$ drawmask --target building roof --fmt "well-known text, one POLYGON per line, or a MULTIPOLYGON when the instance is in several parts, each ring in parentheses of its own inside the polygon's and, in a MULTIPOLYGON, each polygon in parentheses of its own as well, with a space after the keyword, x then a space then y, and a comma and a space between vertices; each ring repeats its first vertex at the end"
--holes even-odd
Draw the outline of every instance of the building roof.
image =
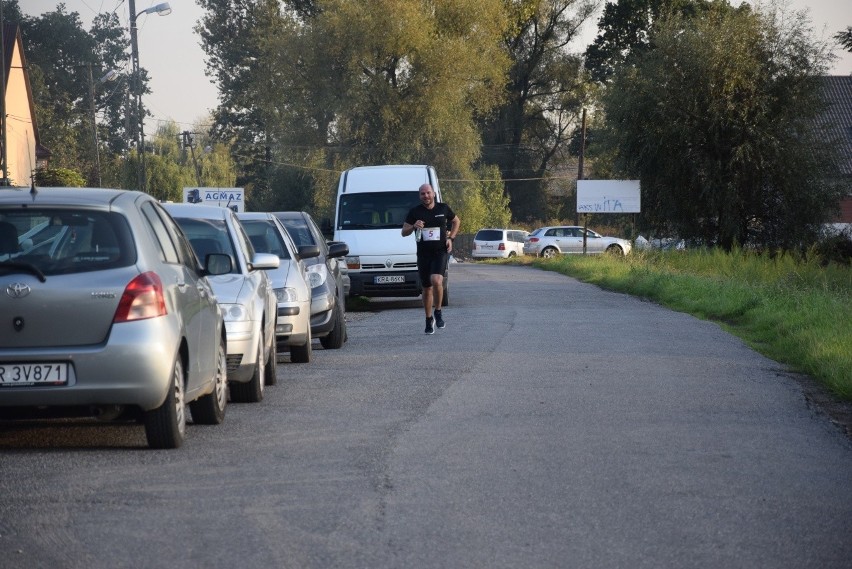
POLYGON ((838 142, 841 163, 840 167, 841 173, 847 176, 852 176, 852 76, 824 76, 823 83, 827 107, 824 113, 832 138, 838 142))

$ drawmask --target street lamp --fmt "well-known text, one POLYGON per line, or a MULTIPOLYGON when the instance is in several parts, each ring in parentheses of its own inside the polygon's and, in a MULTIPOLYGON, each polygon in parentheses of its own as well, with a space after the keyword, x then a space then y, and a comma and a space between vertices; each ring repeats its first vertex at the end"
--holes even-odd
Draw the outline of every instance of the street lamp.
POLYGON ((137 30, 137 18, 142 15, 155 13, 162 16, 170 14, 171 8, 167 1, 136 13, 135 6, 135 0, 129 0, 128 4, 130 16, 130 29, 132 70, 134 78, 133 90, 135 95, 134 114, 138 127, 136 143, 140 164, 138 172, 138 190, 147 191, 145 167, 144 136, 144 117, 141 102, 142 88, 139 67, 139 60, 137 30))
MULTIPOLYGON (((91 119, 93 134, 93 147, 95 163, 95 174, 97 178, 97 183, 100 188, 102 184, 99 154, 99 145, 98 132, 96 118, 96 114, 97 110, 95 102, 95 86, 92 75, 92 67, 89 63, 87 66, 88 74, 89 91, 91 115, 91 119)), ((114 81, 118 77, 118 73, 114 70, 110 70, 98 80, 99 85, 110 81, 114 81)))

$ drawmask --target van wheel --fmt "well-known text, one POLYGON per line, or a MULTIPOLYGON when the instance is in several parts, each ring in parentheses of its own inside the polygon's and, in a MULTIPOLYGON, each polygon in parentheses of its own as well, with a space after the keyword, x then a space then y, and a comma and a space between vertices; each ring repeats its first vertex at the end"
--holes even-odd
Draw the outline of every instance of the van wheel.
POLYGON ((221 424, 224 419, 228 395, 227 382, 227 363, 224 339, 220 339, 217 349, 217 364, 214 381, 214 391, 190 403, 190 409, 192 414, 193 422, 197 424, 221 424))
POLYGON ((296 363, 310 363, 312 356, 312 344, 311 346, 312 339, 310 329, 308 326, 307 337, 305 344, 301 346, 291 346, 290 349, 291 362, 296 363))
POLYGON ((184 373, 183 364, 179 355, 174 362, 171 385, 165 400, 158 408, 148 411, 143 415, 147 441, 151 448, 160 449, 172 449, 180 447, 185 439, 186 429, 186 416, 184 384, 184 373))
POLYGON ((321 345, 326 349, 338 349, 342 348, 345 341, 346 333, 346 327, 345 318, 338 302, 338 305, 335 310, 335 326, 327 336, 320 338, 321 345))

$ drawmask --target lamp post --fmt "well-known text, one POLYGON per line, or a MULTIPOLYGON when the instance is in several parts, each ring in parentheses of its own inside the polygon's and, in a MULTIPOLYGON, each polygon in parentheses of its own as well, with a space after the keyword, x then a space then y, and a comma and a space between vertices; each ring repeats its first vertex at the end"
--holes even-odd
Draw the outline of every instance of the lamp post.
MULTIPOLYGON (((91 123, 93 134, 93 146, 95 171, 98 187, 102 185, 99 154, 99 142, 96 115, 97 110, 95 100, 95 86, 93 81, 91 64, 87 64, 91 117, 91 123)), ((110 70, 100 78, 98 83, 102 84, 106 82, 115 80, 118 76, 117 72, 110 70)))
POLYGON ((139 68, 139 59, 137 29, 137 20, 140 15, 155 13, 162 16, 171 14, 171 8, 167 1, 136 13, 135 6, 135 0, 128 0, 128 5, 130 17, 130 32, 133 81, 134 103, 134 116, 138 128, 136 137, 137 151, 141 165, 138 170, 138 190, 147 191, 145 164, 144 137, 144 115, 141 102, 142 86, 139 68))

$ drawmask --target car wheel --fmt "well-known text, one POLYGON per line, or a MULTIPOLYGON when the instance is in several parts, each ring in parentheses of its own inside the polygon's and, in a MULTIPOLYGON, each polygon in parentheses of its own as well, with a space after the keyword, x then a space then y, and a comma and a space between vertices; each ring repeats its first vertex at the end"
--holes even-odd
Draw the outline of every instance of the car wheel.
POLYGON ((312 356, 312 344, 311 346, 312 339, 310 329, 308 326, 307 337, 305 344, 301 346, 291 346, 290 349, 291 362, 296 363, 310 363, 312 356))
POLYGON ((623 256, 624 252, 622 248, 618 245, 613 244, 608 247, 607 246, 606 252, 609 254, 623 256))
POLYGON ((265 384, 269 386, 277 384, 277 341, 273 341, 270 349, 270 353, 267 360, 265 368, 265 384))
POLYGON ((258 352, 256 358, 256 363, 254 371, 250 381, 243 383, 232 383, 230 387, 231 395, 232 399, 236 402, 242 402, 249 403, 260 402, 263 398, 264 392, 265 360, 264 356, 263 337, 258 343, 258 352))
POLYGON ((220 339, 217 349, 217 363, 214 381, 214 391, 190 403, 190 409, 194 423, 201 424, 219 424, 223 422, 227 403, 228 392, 227 387, 227 364, 224 340, 220 339))
POLYGON ((551 258, 556 257, 559 253, 557 249, 553 247, 547 247, 542 251, 541 256, 544 258, 551 258))
POLYGON ((171 385, 165 400, 158 408, 145 412, 144 420, 147 442, 151 448, 162 449, 171 449, 180 447, 185 438, 186 428, 186 416, 184 384, 184 367, 179 355, 174 362, 171 385))
POLYGON ((509 259, 510 258, 517 256, 517 253, 514 251, 510 251, 508 255, 509 259))
POLYGON ((328 335, 319 340, 324 349, 339 349, 343 347, 346 335, 346 329, 345 318, 338 302, 338 305, 335 309, 335 323, 334 327, 328 335))

